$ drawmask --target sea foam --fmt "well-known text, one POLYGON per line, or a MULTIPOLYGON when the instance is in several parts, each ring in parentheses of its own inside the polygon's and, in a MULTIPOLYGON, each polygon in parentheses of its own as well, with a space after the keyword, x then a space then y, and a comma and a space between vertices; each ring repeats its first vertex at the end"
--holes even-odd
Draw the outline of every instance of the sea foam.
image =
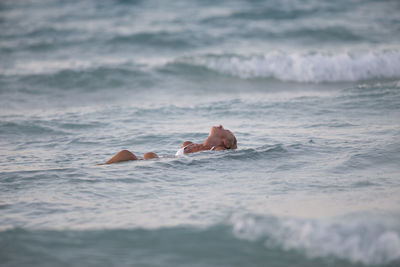
POLYGON ((311 258, 316 258, 333 256, 338 258, 347 260, 353 263, 360 262, 367 265, 380 264, 386 264, 391 262, 400 260, 400 234, 398 230, 392 226, 380 222, 370 221, 350 221, 330 222, 326 221, 309 219, 266 217, 259 217, 252 215, 238 215, 232 217, 230 222, 232 226, 234 234, 239 238, 253 241, 258 240, 264 240, 266 247, 274 247, 278 246, 287 251, 292 250, 301 251, 311 258))
POLYGON ((358 51, 348 51, 335 53, 331 52, 295 52, 273 51, 267 52, 263 54, 239 55, 209 55, 183 58, 179 60, 182 63, 205 67, 211 70, 230 75, 242 78, 273 78, 285 81, 308 82, 316 82, 314 83, 327 82, 354 81, 376 78, 387 78, 400 77, 400 50, 392 49, 382 49, 378 50, 358 51))

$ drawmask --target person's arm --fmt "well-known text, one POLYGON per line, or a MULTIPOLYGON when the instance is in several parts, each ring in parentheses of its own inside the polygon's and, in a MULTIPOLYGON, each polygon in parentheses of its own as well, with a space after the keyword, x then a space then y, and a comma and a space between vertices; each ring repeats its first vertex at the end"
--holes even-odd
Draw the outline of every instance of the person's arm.
POLYGON ((211 150, 212 147, 205 145, 201 144, 197 144, 193 143, 184 148, 184 152, 185 154, 198 152, 207 150, 211 150))
POLYGON ((189 141, 185 141, 181 146, 180 148, 184 148, 191 144, 193 144, 193 142, 189 141))
POLYGON ((105 164, 109 164, 126 161, 137 160, 139 159, 134 155, 134 154, 127 150, 122 150, 116 154, 111 158, 107 161, 106 160, 105 164))

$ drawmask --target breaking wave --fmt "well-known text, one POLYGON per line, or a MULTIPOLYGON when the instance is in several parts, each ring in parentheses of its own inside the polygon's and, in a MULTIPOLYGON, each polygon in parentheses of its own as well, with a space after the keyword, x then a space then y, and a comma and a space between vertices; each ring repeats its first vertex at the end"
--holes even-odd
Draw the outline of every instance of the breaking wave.
POLYGON ((188 57, 178 60, 177 63, 181 63, 203 67, 217 72, 242 78, 273 78, 285 81, 308 82, 314 83, 327 82, 354 81, 371 79, 376 78, 389 78, 400 77, 400 51, 393 49, 385 49, 387 50, 367 51, 352 51, 338 53, 324 52, 294 52, 272 51, 264 54, 252 55, 211 55, 192 57, 188 57))
POLYGON ((238 215, 231 218, 231 224, 235 235, 240 238, 252 241, 262 240, 267 248, 272 248, 277 246, 287 251, 301 251, 311 258, 323 258, 332 256, 355 263, 360 262, 367 265, 384 264, 400 260, 400 233, 398 227, 389 223, 385 223, 372 220, 360 220, 324 221, 312 219, 287 218, 269 217, 259 217, 252 215, 238 215))
POLYGON ((400 232, 396 223, 385 223, 371 220, 334 222, 327 220, 288 218, 249 214, 232 216, 227 223, 204 226, 176 226, 156 228, 61 230, 40 230, 15 228, 0 231, 0 245, 3 249, 0 253, 0 262, 15 266, 42 266, 43 260, 50 266, 74 266, 91 265, 94 261, 96 266, 130 266, 140 264, 148 266, 317 266, 355 266, 374 265, 397 266, 400 259, 400 232), (120 257, 113 257, 116 253, 120 257))

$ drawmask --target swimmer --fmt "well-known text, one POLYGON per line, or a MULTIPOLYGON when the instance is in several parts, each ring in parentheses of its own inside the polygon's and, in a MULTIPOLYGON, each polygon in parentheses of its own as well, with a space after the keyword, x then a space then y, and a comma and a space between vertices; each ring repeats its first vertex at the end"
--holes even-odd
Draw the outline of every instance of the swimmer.
MULTIPOLYGON (((185 154, 192 153, 209 150, 217 151, 229 149, 237 149, 237 142, 236 138, 230 130, 224 129, 222 125, 214 126, 210 128, 209 136, 208 136, 203 143, 199 144, 194 143, 186 140, 176 154, 177 156, 185 154)), ((122 150, 109 159, 105 164, 109 164, 126 161, 139 160, 133 153, 127 150, 122 150)), ((142 159, 151 159, 158 158, 158 155, 152 152, 146 152, 142 157, 142 159)))

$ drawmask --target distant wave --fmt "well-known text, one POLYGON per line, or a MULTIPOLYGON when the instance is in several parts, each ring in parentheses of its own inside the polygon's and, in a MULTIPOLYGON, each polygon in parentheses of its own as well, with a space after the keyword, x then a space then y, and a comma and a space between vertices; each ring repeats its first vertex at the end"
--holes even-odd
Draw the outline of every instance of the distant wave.
MULTIPOLYGON (((8 78, 12 81, 13 77, 17 77, 17 82, 24 84, 30 84, 31 86, 27 88, 23 85, 20 90, 25 93, 26 92, 33 94, 41 94, 51 92, 56 88, 61 89, 76 89, 84 91, 95 91, 104 88, 116 88, 129 87, 140 84, 146 87, 154 81, 150 72, 146 72, 145 67, 126 61, 114 61, 105 59, 95 62, 80 60, 40 61, 34 61, 23 64, 18 64, 7 69, 0 70, 0 75, 3 78, 8 78)), ((8 87, 2 87, 0 92, 5 92, 11 89, 8 87)))
POLYGON ((189 33, 172 32, 164 31, 159 32, 145 32, 133 33, 129 35, 120 35, 113 38, 109 43, 117 45, 124 44, 132 45, 136 45, 141 47, 144 46, 144 48, 151 46, 155 47, 159 49, 164 48, 176 49, 178 48, 180 49, 193 47, 197 45, 200 40, 196 40, 195 41, 196 37, 189 33))
POLYGON ((247 79, 252 78, 273 78, 284 81, 309 82, 329 82, 354 81, 378 78, 389 78, 400 77, 400 50, 390 49, 385 50, 369 51, 353 51, 337 53, 319 52, 293 52, 273 51, 260 55, 209 55, 192 57, 188 57, 177 60, 177 63, 182 63, 202 67, 225 74, 247 79))
POLYGON ((38 121, 34 121, 15 122, 0 121, 0 136, 5 135, 30 135, 28 136, 37 135, 42 135, 46 134, 61 135, 67 134, 67 133, 61 130, 57 130, 42 123, 38 123, 38 121))
POLYGON ((326 82, 335 82, 358 81, 380 78, 400 78, 400 50, 392 49, 377 50, 337 52, 294 52, 272 51, 261 54, 242 55, 238 54, 214 54, 190 56, 174 58, 166 58, 158 60, 148 59, 141 59, 137 61, 130 59, 121 59, 101 58, 94 61, 73 59, 69 60, 18 62, 13 66, 6 68, 0 69, 0 75, 7 76, 19 75, 23 76, 30 75, 44 75, 51 74, 64 76, 70 72, 80 75, 100 72, 100 76, 105 76, 101 72, 105 72, 120 79, 120 74, 148 76, 154 68, 165 74, 179 74, 200 76, 209 73, 228 75, 242 79, 269 78, 284 81, 317 83, 326 82))
POLYGON ((37 60, 22 62, 18 62, 8 68, 0 69, 0 75, 8 76, 11 75, 36 75, 51 74, 60 73, 64 71, 74 71, 78 72, 87 71, 92 71, 98 69, 113 69, 118 67, 120 68, 124 66, 128 68, 133 68, 130 61, 126 60, 103 58, 105 59, 95 60, 72 59, 62 60, 37 60))

